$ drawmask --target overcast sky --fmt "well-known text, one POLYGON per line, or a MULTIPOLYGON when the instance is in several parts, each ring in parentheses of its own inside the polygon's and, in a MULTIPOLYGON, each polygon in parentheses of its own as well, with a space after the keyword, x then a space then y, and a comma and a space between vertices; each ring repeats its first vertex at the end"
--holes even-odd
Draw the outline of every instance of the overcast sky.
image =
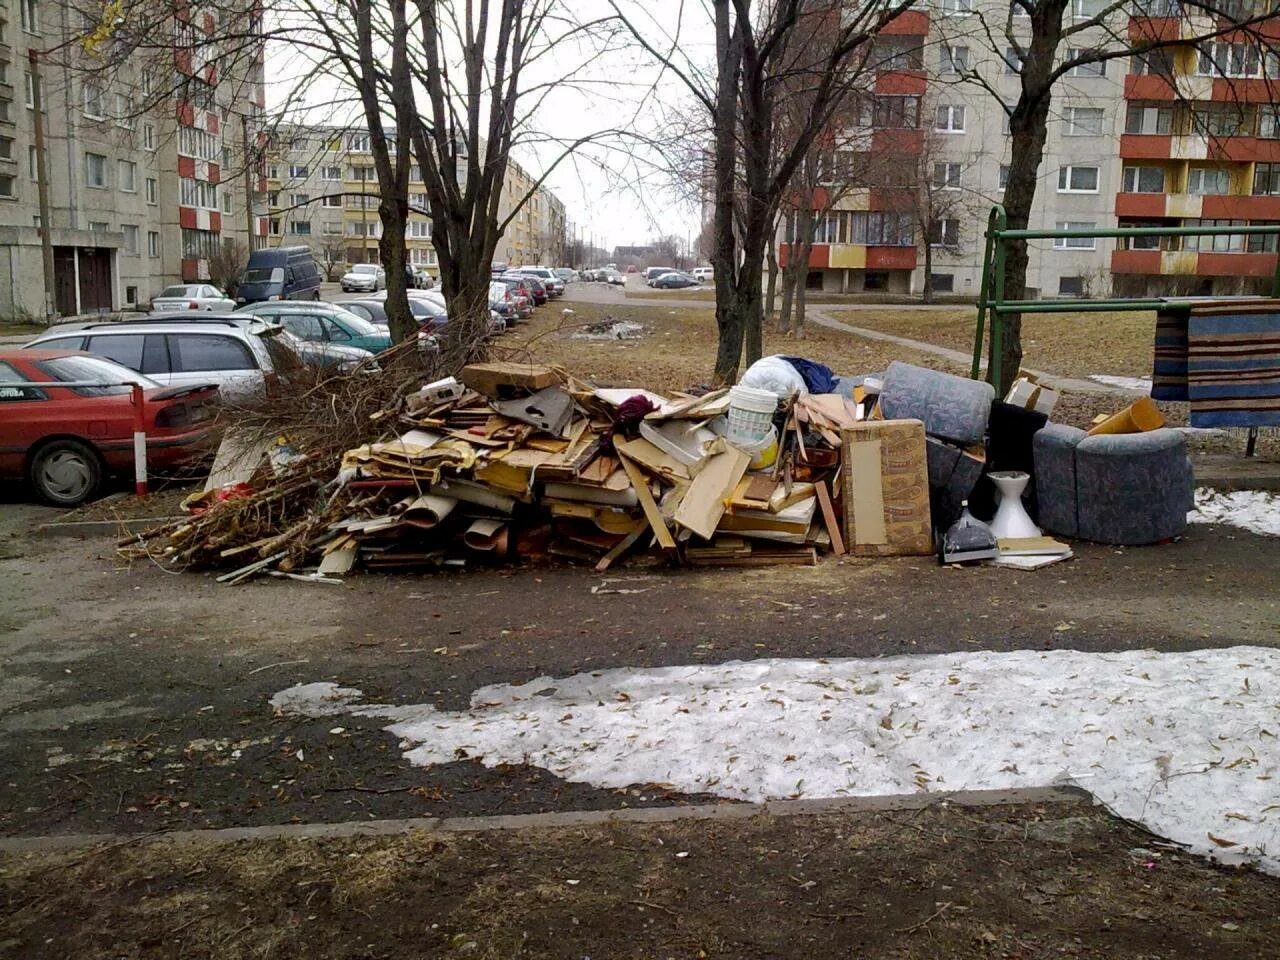
MULTIPOLYGON (((563 150, 558 143, 610 130, 619 130, 563 160, 551 172, 547 184, 566 205, 566 215, 579 236, 611 249, 617 244, 638 244, 668 233, 694 241, 700 228, 698 205, 683 199, 659 166, 656 152, 639 145, 626 132, 646 136, 669 129, 679 120, 697 120, 702 110, 683 83, 620 33, 607 52, 583 70, 574 70, 590 52, 587 46, 563 46, 531 67, 522 86, 527 90, 550 85, 550 89, 526 118, 513 157, 532 173, 542 173, 563 150), (575 83, 563 82, 573 72, 575 83)), ((620 7, 653 42, 675 43, 681 60, 694 60, 707 70, 714 60, 714 39, 709 9, 699 0, 686 4, 679 0, 618 0, 620 7)), ((305 68, 297 49, 273 40, 268 49, 268 107, 278 107, 289 98, 305 68)), ((334 109, 335 87, 311 81, 305 98, 312 106, 307 119, 328 122, 361 122, 357 108, 334 109)), ((608 0, 566 0, 579 20, 591 20, 612 14, 608 0)))

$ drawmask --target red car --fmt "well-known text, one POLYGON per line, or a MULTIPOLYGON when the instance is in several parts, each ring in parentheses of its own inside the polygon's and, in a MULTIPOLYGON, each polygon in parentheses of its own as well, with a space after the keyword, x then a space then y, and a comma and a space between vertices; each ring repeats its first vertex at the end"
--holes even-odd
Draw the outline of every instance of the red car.
POLYGON ((115 362, 79 351, 48 349, 0 349, 0 478, 28 480, 42 499, 59 506, 73 506, 91 497, 107 474, 133 474, 133 438, 135 419, 133 392, 130 386, 28 387, 13 384, 54 382, 137 383, 144 388, 143 422, 147 440, 148 472, 159 473, 197 461, 208 456, 217 386, 193 385, 167 388, 115 362))

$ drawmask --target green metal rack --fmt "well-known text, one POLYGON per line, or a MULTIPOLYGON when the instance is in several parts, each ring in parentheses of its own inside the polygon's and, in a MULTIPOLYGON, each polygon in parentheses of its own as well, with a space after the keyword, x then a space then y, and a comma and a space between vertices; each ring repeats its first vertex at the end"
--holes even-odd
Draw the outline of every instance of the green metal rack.
MULTIPOLYGON (((1163 309, 1190 308, 1191 302, 1174 298, 1107 299, 1091 300, 1059 299, 1004 299, 1003 294, 1009 242, 1017 240, 1052 240, 1074 238, 1109 238, 1244 235, 1273 235, 1280 238, 1280 224, 1261 226, 1205 227, 1104 228, 1089 230, 1050 230, 1008 229, 1005 208, 998 204, 993 206, 988 219, 982 277, 979 293, 971 378, 979 379, 984 335, 990 318, 991 356, 1000 357, 1005 333, 1004 318, 1011 314, 1145 311, 1163 309)), ((1006 388, 998 364, 993 364, 987 373, 998 397, 1004 395, 1006 388)), ((1280 299, 1280 256, 1278 256, 1271 297, 1280 299)))

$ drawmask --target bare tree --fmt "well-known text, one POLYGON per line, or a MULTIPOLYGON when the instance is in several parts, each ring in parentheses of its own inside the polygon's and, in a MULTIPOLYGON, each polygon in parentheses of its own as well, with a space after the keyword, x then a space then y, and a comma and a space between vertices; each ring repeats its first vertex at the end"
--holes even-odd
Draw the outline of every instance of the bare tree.
POLYGON ((311 247, 316 258, 322 269, 327 280, 332 281, 338 279, 338 269, 346 260, 346 239, 340 235, 323 235, 312 242, 311 247))
POLYGON ((247 265, 248 253, 246 245, 233 238, 224 238, 208 259, 209 280, 218 287, 229 297, 234 297, 237 289, 242 279, 247 265))

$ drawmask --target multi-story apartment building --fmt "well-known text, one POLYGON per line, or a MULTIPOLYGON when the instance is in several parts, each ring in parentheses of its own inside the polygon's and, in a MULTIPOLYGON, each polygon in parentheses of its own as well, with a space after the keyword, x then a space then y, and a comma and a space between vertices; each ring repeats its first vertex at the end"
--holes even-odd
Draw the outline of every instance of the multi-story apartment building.
MULTIPOLYGON (((1150 0, 1136 13, 1118 11, 1104 24, 1083 28, 1064 43, 1064 55, 1114 44, 1113 36, 1187 38, 1188 43, 1143 56, 1099 62, 1075 69, 1056 85, 1040 180, 1029 226, 1035 229, 1083 229, 1146 225, 1221 225, 1280 222, 1280 123, 1273 95, 1279 74, 1274 62, 1229 33, 1210 50, 1190 41, 1215 29, 1212 18, 1182 16, 1175 0, 1150 0)), ((1014 49, 992 50, 992 36, 1000 38, 1010 5, 1002 0, 947 0, 900 15, 877 40, 868 92, 852 111, 858 152, 845 161, 856 168, 882 164, 911 177, 859 190, 828 182, 838 201, 818 190, 819 216, 807 283, 829 290, 918 293, 924 282, 923 243, 931 245, 933 285, 937 292, 977 295, 987 211, 1002 198, 1010 141, 1005 104, 1018 98, 1019 66, 1014 49), (919 182, 928 177, 933 229, 923 236, 919 182), (976 71, 985 86, 962 79, 976 71)), ((1244 236, 1120 242, 1079 238, 1031 243, 1027 293, 1032 296, 1141 295, 1242 292, 1256 290, 1277 268, 1274 239, 1244 236)), ((1069 15, 1086 22, 1108 6, 1098 0, 1075 0, 1069 15)), ((1017 37, 1028 33, 1016 14, 1009 19, 1017 37)), ((779 236, 781 258, 786 261, 788 234, 779 236)))
MULTIPOLYGON (((149 47, 135 57, 96 59, 81 50, 81 39, 97 26, 69 5, 52 0, 8 0, 0 4, 0 317, 44 316, 44 277, 40 229, 48 228, 54 253, 54 299, 57 312, 63 316, 142 305, 167 284, 207 276, 208 258, 225 237, 248 244, 255 223, 251 192, 228 174, 243 164, 246 140, 264 103, 262 51, 246 54, 243 44, 233 65, 206 56, 220 28, 213 14, 192 6, 174 13, 172 48, 149 47), (50 221, 42 225, 37 185, 34 96, 37 81, 42 95, 50 221)), ((238 30, 257 29, 249 6, 238 30)))
MULTIPOLYGON (((367 130, 348 126, 290 126, 279 128, 268 151, 265 187, 268 212, 265 242, 270 245, 309 245, 315 252, 319 263, 333 273, 345 264, 377 261, 381 226, 378 210, 378 184, 367 130)), ((565 205, 548 190, 539 187, 507 226, 493 259, 512 264, 529 262, 526 258, 562 249, 565 221, 565 205), (561 246, 551 247, 543 241, 548 236, 558 237, 561 246)), ((428 202, 419 169, 410 166, 410 212, 405 243, 411 263, 436 274, 439 262, 432 241, 428 202)), ((498 215, 505 218, 518 200, 533 189, 534 179, 516 163, 510 160, 498 215)))

